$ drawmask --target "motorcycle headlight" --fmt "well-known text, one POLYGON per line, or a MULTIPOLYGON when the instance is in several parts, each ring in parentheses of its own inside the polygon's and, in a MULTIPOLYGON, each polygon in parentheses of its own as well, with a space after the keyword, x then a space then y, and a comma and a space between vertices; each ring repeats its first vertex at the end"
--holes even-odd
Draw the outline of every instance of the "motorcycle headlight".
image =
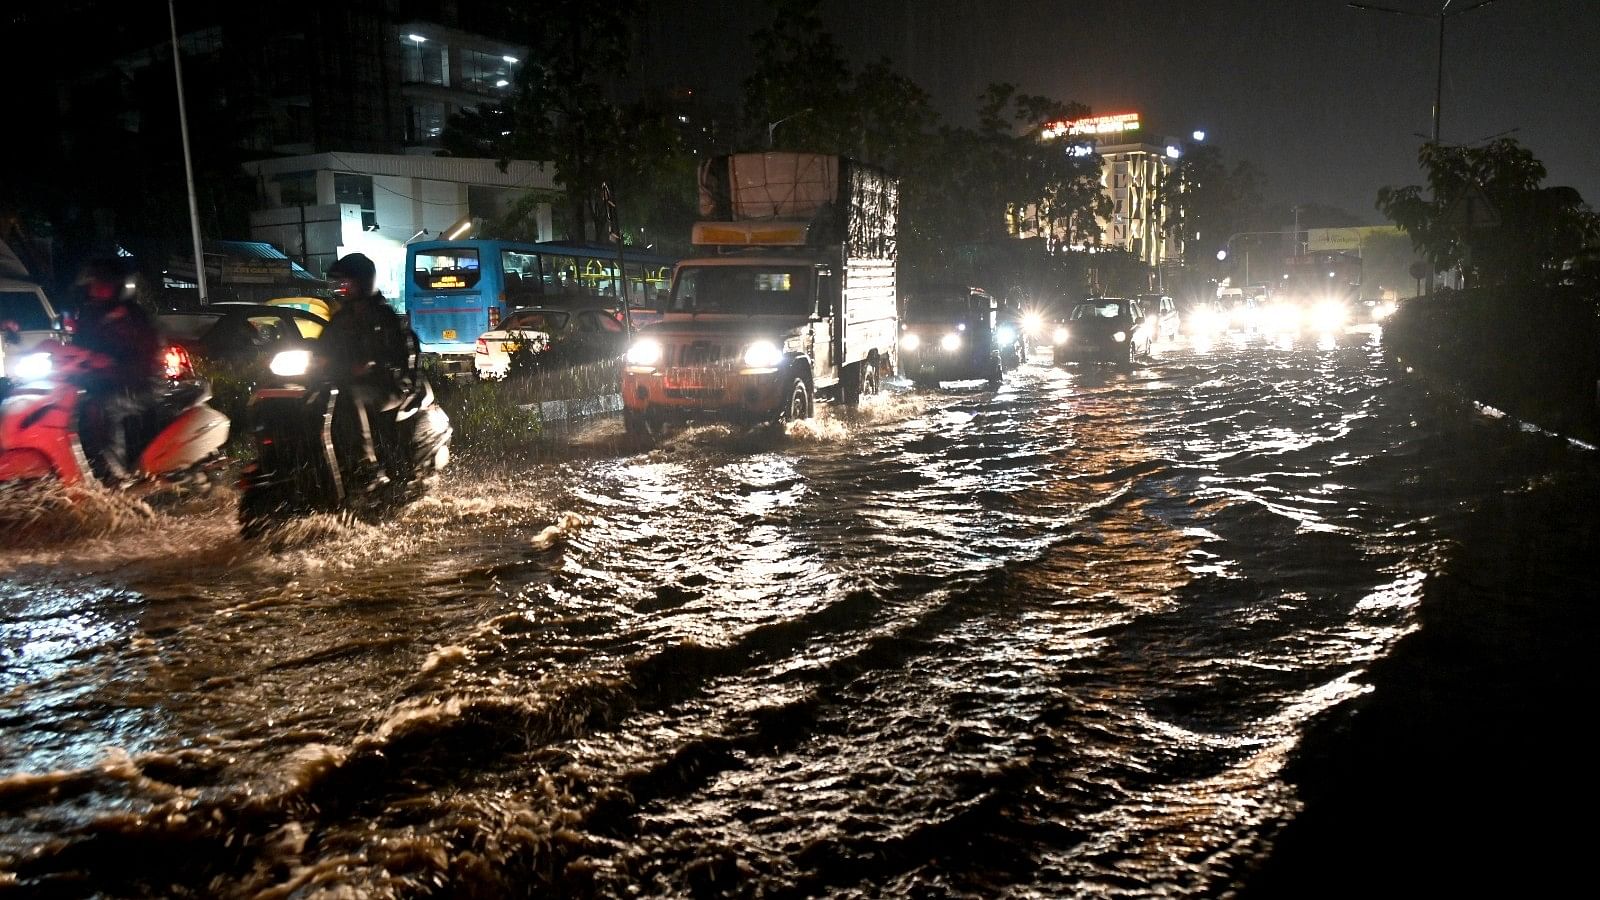
POLYGON ((1119 343, 1127 340, 1127 333, 1121 330, 1114 332, 1112 336, 1114 341, 1119 343))
POLYGON ((663 356, 663 348, 659 341, 651 338, 644 338, 635 342, 629 349, 626 355, 626 361, 629 365, 647 367, 653 366, 659 363, 663 356))
POLYGON ((48 353, 34 353, 20 358, 15 365, 14 370, 16 378, 23 381, 36 380, 48 377, 53 368, 53 359, 48 353))
POLYGON ((959 334, 955 333, 947 333, 941 339, 940 345, 942 349, 948 352, 952 352, 958 350, 961 346, 961 338, 959 334))
POLYGON ((1002 326, 997 329, 997 336, 998 342, 1002 345, 1010 345, 1016 340, 1017 336, 1016 330, 1009 326, 1002 326))
POLYGON ((1058 327, 1055 331, 1053 337, 1054 344, 1059 345, 1067 343, 1070 338, 1070 331, 1065 327, 1058 327))
POLYGON ((743 356, 744 367, 752 369, 774 369, 778 367, 783 358, 782 350, 772 342, 763 340, 754 342, 747 347, 743 356))
POLYGON ((289 350, 281 351, 274 355, 269 364, 269 370, 275 375, 282 377, 296 377, 305 375, 309 368, 311 360, 311 353, 307 350, 289 350))
POLYGON ((1043 320, 1041 314, 1036 313, 1027 313, 1023 316, 1022 323, 1023 329, 1025 333, 1031 336, 1036 336, 1042 331, 1043 325, 1043 320))
POLYGON ((915 333, 906 333, 901 340, 901 348, 908 351, 914 351, 918 349, 920 345, 920 337, 915 333))

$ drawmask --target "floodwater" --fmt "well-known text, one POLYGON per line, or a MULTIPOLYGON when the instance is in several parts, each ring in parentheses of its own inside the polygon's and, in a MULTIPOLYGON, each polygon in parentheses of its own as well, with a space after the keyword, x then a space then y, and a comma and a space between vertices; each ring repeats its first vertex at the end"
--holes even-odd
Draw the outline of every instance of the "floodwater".
POLYGON ((8 541, 0 556, 0 886, 50 895, 289 897, 344 890, 357 895, 912 896, 1215 895, 1241 882, 1298 805, 1282 770, 1312 718, 1363 691, 1362 672, 1414 625, 1415 605, 1446 559, 1448 525, 1484 496, 1518 487, 1517 442, 1534 439, 1448 411, 1383 359, 1376 335, 1356 331, 1336 339, 1173 345, 1136 369, 1022 367, 1003 387, 878 397, 861 411, 768 433, 694 427, 647 453, 620 446, 615 421, 589 426, 553 463, 456 467, 438 495, 381 529, 313 519, 257 544, 236 538, 229 499, 183 513, 100 510, 99 526, 8 541))

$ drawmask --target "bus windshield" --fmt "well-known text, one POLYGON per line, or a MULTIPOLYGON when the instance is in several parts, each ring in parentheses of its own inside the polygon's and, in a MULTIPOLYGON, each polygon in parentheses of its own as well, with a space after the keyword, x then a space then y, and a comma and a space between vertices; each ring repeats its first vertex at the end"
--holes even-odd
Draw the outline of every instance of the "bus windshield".
POLYGON ((739 266, 698 266, 682 268, 674 286, 670 308, 674 312, 723 313, 754 315, 809 315, 813 310, 811 285, 812 273, 808 267, 739 266))
POLYGON ((452 248, 429 253, 419 252, 414 256, 413 279, 418 287, 425 290, 463 290, 475 287, 481 276, 479 252, 476 248, 452 248))

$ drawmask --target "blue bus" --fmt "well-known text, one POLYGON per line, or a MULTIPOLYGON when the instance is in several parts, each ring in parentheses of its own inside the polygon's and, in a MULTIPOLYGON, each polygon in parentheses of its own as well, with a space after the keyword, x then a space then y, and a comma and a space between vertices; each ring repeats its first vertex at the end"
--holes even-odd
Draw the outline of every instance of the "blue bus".
MULTIPOLYGON (((615 247, 565 242, 530 243, 472 239, 468 240, 416 242, 407 246, 407 272, 401 291, 402 311, 407 314, 425 353, 471 357, 478 335, 497 326, 502 316, 519 307, 571 305, 581 303, 618 304, 619 282, 615 247)), ((632 309, 653 311, 669 290, 674 259, 627 252, 625 260, 632 309)))

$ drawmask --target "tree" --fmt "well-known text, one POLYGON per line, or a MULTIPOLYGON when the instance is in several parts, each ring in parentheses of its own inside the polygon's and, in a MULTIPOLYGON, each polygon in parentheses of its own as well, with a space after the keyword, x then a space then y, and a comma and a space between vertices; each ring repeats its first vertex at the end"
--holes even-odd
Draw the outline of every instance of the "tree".
POLYGON ((1219 251, 1226 247, 1231 236, 1242 232, 1266 230, 1269 222, 1262 196, 1264 178, 1259 169, 1247 161, 1241 161, 1229 168, 1218 145, 1191 145, 1170 170, 1159 189, 1159 201, 1165 212, 1165 232, 1182 240, 1186 260, 1193 266, 1209 267, 1219 251))
POLYGON ((1416 249, 1439 271, 1460 268, 1467 283, 1490 285, 1527 284, 1537 281, 1600 236, 1600 218, 1571 187, 1543 187, 1546 170, 1532 152, 1513 139, 1500 139, 1479 147, 1452 146, 1429 142, 1419 150, 1419 161, 1426 178, 1426 196, 1423 186, 1386 187, 1379 190, 1376 207, 1410 236, 1416 249), (1480 194, 1493 212, 1474 221, 1469 211, 1475 202, 1482 212, 1480 194))
POLYGON ((773 22, 751 35, 757 61, 755 70, 744 82, 744 135, 747 145, 766 147, 770 141, 774 148, 824 153, 839 153, 852 146, 857 116, 850 69, 829 32, 824 27, 819 0, 773 0, 773 22))

